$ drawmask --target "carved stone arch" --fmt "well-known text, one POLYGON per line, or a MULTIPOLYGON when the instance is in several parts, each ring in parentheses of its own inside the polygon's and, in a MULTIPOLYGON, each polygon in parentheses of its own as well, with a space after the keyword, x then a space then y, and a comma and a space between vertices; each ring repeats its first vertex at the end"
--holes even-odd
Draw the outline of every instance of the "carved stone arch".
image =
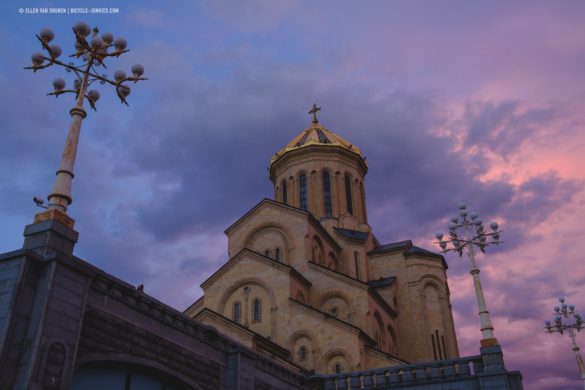
MULTIPOLYGON (((260 236, 269 232, 272 232, 281 237, 283 242, 284 247, 280 251, 281 262, 285 264, 290 264, 290 259, 292 259, 294 255, 294 238, 291 232, 286 226, 272 222, 266 222, 268 223, 261 224, 252 229, 245 239, 245 247, 254 251, 254 245, 260 236)), ((268 247, 256 248, 256 251, 263 254, 266 249, 275 250, 272 246, 268 247)))
POLYGON ((292 346, 291 342, 292 343, 302 337, 305 337, 309 339, 314 343, 316 343, 317 338, 314 333, 310 330, 306 329, 298 329, 291 334, 289 338, 289 346, 292 346))
POLYGON ((299 329, 291 334, 289 337, 289 351, 291 352, 293 361, 306 368, 315 369, 319 369, 319 361, 318 357, 320 352, 317 342, 317 338, 314 333, 309 330, 303 329, 299 329), (303 347, 309 355, 302 359, 300 353, 303 347))
POLYGON ((420 287, 420 291, 421 295, 424 295, 424 291, 426 287, 430 285, 434 287, 437 291, 442 299, 447 298, 446 290, 444 281, 438 277, 434 275, 429 274, 425 274, 420 278, 418 283, 420 287))
POLYGON ((349 297, 344 293, 338 290, 334 290, 326 293, 319 299, 319 304, 318 306, 320 310, 328 314, 346 321, 352 322, 352 308, 349 297))
POLYGON ((233 308, 227 307, 237 300, 241 301, 241 324, 246 327, 251 327, 257 332, 266 337, 276 338, 278 333, 277 322, 277 302, 275 294, 273 290, 264 280, 254 277, 248 277, 236 281, 225 290, 221 296, 216 308, 212 309, 229 318, 233 308), (256 297, 262 300, 261 312, 260 315, 263 321, 253 321, 253 302, 256 297), (244 287, 249 287, 248 292, 244 287))
POLYGON ((344 292, 340 290, 330 290, 321 296, 319 300, 319 307, 323 307, 321 306, 329 299, 333 297, 338 297, 345 301, 349 308, 350 304, 350 300, 347 294, 344 292))
POLYGON ((276 298, 274 293, 272 289, 261 279, 253 277, 248 278, 240 279, 224 291, 218 305, 217 310, 218 313, 224 313, 226 303, 231 295, 237 290, 247 285, 254 284, 258 285, 267 291, 270 298, 270 305, 271 309, 276 307, 276 298))
POLYGON ((439 278, 433 275, 425 275, 420 278, 419 286, 419 291, 421 306, 421 314, 424 319, 425 332, 429 335, 430 342, 428 346, 428 354, 436 360, 442 360, 451 355, 447 348, 445 340, 446 336, 448 341, 448 328, 449 330, 447 314, 449 311, 448 297, 445 288, 445 283, 439 278))
POLYGON ((325 371, 328 373, 335 373, 335 364, 338 362, 342 363, 341 371, 350 371, 355 368, 349 353, 345 349, 339 348, 332 348, 323 353, 322 362, 324 363, 325 371))
MULTIPOLYGON (((119 364, 150 368, 163 373, 168 376, 183 382, 194 390, 205 390, 202 386, 196 382, 192 378, 181 373, 156 361, 150 359, 128 354, 116 352, 104 352, 102 353, 93 353, 85 354, 77 358, 76 361, 75 370, 77 370, 91 364, 112 364, 119 365, 119 364)), ((187 357, 187 365, 189 360, 187 357)))

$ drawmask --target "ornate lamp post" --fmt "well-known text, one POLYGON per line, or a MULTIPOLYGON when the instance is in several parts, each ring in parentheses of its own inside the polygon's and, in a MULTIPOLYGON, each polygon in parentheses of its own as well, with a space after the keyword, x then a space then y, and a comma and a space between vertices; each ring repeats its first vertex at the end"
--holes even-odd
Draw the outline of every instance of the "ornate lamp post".
POLYGON ((111 33, 107 32, 99 36, 97 27, 92 30, 85 22, 78 22, 73 28, 76 52, 68 57, 75 58, 77 63, 60 61, 62 50, 58 45, 50 44, 55 35, 51 29, 45 28, 36 36, 42 45, 43 51, 35 53, 31 56, 32 66, 26 67, 34 72, 55 65, 64 68, 66 72, 74 74, 73 87, 66 89, 65 79, 58 78, 53 81, 54 92, 47 93, 56 97, 66 93, 73 93, 76 98, 76 104, 70 111, 71 121, 60 165, 56 173, 56 180, 52 191, 48 196, 48 205, 42 200, 35 197, 35 201, 39 206, 50 209, 36 216, 34 221, 54 218, 56 213, 61 214, 61 219, 73 222, 66 214, 68 206, 72 203, 71 186, 74 175, 74 166, 82 120, 87 116, 83 106, 86 99, 92 109, 96 110, 96 103, 100 97, 100 93, 96 90, 88 90, 89 86, 97 81, 101 84, 108 84, 114 87, 122 103, 128 105, 126 99, 132 90, 126 83, 147 79, 141 77, 144 71, 143 67, 137 64, 131 67, 132 76, 128 77, 124 71, 116 70, 111 81, 106 75, 98 73, 101 67, 106 69, 105 60, 109 57, 118 57, 122 54, 128 52, 126 40, 119 37, 115 39, 111 33))
POLYGON ((436 232, 437 242, 442 249, 441 253, 456 252, 461 256, 466 252, 471 262, 471 268, 470 272, 473 278, 475 290, 479 311, 482 335, 481 346, 486 347, 498 345, 498 342, 493 333, 494 328, 491 321, 483 293, 479 275, 480 271, 476 264, 476 257, 475 252, 477 247, 484 254, 487 246, 500 243, 500 231, 496 222, 491 222, 490 227, 491 231, 487 231, 484 227, 483 223, 476 213, 468 214, 465 204, 459 204, 459 216, 452 217, 448 226, 449 230, 449 238, 445 240, 442 232, 436 232))
POLYGON ((575 340, 576 334, 585 328, 585 325, 579 313, 576 313, 574 305, 566 305, 564 297, 558 298, 562 306, 554 306, 554 320, 552 324, 550 320, 545 320, 545 328, 548 333, 558 333, 562 334, 567 333, 571 337, 573 349, 575 353, 582 380, 585 388, 585 369, 582 357, 581 358, 580 349, 575 340))

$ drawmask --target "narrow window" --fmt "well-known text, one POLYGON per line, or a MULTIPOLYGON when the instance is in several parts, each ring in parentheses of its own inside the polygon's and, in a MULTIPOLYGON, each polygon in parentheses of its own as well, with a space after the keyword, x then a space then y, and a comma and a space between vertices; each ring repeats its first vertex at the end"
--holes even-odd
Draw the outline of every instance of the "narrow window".
POLYGON ((437 347, 439 356, 442 361, 445 357, 442 354, 441 346, 440 343, 440 339, 439 335, 438 330, 435 330, 436 340, 437 347))
POLYGON ((241 306, 240 302, 235 302, 233 305, 233 319, 234 321, 239 323, 240 322, 241 306))
POLYGON ((444 358, 447 359, 447 353, 445 343, 445 339, 444 335, 442 336, 441 337, 443 350, 444 358))
POLYGON ((304 361, 307 360, 307 350, 305 346, 301 346, 299 350, 299 359, 300 361, 304 361))
POLYGON ((277 247, 275 250, 275 259, 276 261, 280 261, 280 248, 277 247))
POLYGON ((288 204, 288 198, 287 183, 285 178, 282 183, 282 201, 284 204, 288 204))
POLYGON ((299 179, 300 193, 300 208, 304 210, 307 210, 307 183, 306 176, 305 174, 301 174, 299 179))
POLYGON ((349 175, 345 175, 345 190, 346 196, 347 210, 349 214, 353 215, 352 197, 351 194, 351 181, 349 175))
POLYGON ((271 256, 270 250, 266 249, 264 255, 267 257, 271 257, 270 254, 271 256))
POLYGON ((328 172, 324 172, 323 175, 323 186, 324 202, 325 216, 327 217, 331 217, 332 215, 331 192, 330 181, 330 176, 328 172))
POLYGON ((433 334, 431 334, 431 339, 433 348, 434 360, 438 360, 437 354, 437 350, 435 342, 435 338, 433 334))
POLYGON ((365 193, 363 183, 360 182, 360 193, 362 210, 364 221, 368 222, 367 221, 367 214, 365 202, 365 193))
POLYGON ((338 363, 336 363, 335 366, 335 371, 337 374, 341 373, 342 369, 340 364, 338 363))
POLYGON ((261 303, 260 299, 256 298, 255 298, 253 302, 253 321, 258 322, 262 321, 261 320, 261 303))
POLYGON ((359 256, 358 252, 354 252, 354 259, 355 271, 356 279, 360 280, 359 265, 359 256))

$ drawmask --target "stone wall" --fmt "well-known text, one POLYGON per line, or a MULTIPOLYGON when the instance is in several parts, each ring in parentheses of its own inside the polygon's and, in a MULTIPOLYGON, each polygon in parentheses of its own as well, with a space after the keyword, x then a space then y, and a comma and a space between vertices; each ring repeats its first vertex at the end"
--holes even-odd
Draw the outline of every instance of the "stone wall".
POLYGON ((55 226, 46 226, 52 233, 41 233, 42 229, 33 229, 49 239, 25 241, 25 249, 0 256, 0 389, 68 389, 77 368, 99 365, 115 365, 119 367, 139 367, 164 374, 188 389, 285 389, 296 390, 305 388, 306 374, 300 369, 280 364, 275 360, 264 357, 151 297, 138 289, 69 254, 61 252, 57 246, 51 246, 55 226), (52 250, 44 250, 41 245, 45 245, 52 250))

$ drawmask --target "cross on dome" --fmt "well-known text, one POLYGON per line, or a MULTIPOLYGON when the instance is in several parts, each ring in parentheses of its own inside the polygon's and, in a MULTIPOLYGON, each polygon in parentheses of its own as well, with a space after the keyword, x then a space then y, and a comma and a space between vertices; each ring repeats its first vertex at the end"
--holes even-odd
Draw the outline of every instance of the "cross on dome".
POLYGON ((317 112, 321 110, 321 107, 317 107, 316 103, 314 103, 311 109, 308 113, 309 114, 313 114, 313 119, 312 123, 318 123, 317 114, 317 112))

